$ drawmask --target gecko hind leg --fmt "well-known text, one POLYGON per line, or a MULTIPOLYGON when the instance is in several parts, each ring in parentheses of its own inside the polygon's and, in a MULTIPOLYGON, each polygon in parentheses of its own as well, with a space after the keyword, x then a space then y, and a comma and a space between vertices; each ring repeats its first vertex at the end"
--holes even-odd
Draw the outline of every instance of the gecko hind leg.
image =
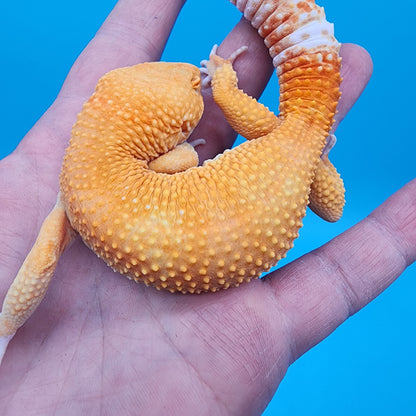
POLYGON ((331 133, 328 137, 327 144, 323 151, 320 162, 316 170, 314 179, 311 185, 311 190, 309 198, 309 206, 313 212, 325 220, 331 222, 336 222, 341 218, 345 202, 345 190, 343 181, 336 169, 329 159, 329 153, 336 143, 336 136, 331 133))

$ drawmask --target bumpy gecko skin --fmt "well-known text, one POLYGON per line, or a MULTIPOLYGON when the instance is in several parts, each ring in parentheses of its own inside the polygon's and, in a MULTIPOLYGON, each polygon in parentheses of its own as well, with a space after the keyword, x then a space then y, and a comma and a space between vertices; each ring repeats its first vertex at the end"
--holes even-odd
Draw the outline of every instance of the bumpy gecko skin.
POLYGON ((9 290, 0 319, 0 335, 5 343, 40 302, 60 254, 70 240, 73 228, 94 252, 115 270, 137 281, 173 292, 197 293, 234 287, 258 277, 279 261, 293 245, 309 202, 309 194, 332 123, 339 97, 340 71, 339 45, 333 35, 333 28, 325 19, 323 10, 310 0, 283 0, 279 1, 237 1, 237 5, 265 39, 274 58, 281 88, 280 117, 275 115, 237 88, 237 77, 231 62, 212 54, 206 68, 211 78, 214 98, 232 126, 250 140, 199 167, 194 149, 185 142, 203 113, 199 69, 189 64, 147 63, 111 71, 100 80, 94 93, 84 106, 74 127, 64 161, 60 180, 61 190, 57 205, 50 215, 30 255, 9 290))
MULTIPOLYGON (((313 0, 229 0, 242 12, 246 18, 264 39, 265 43, 268 48, 278 75, 282 75, 282 62, 287 56, 281 51, 285 48, 287 54, 297 48, 295 37, 302 38, 304 45, 313 40, 313 32, 316 36, 320 30, 316 25, 316 21, 320 22, 323 37, 333 32, 325 18, 324 9, 316 6, 313 0)), ((345 201, 345 191, 343 182, 336 169, 329 160, 328 154, 324 154, 316 170, 316 178, 313 182, 311 188, 309 206, 315 213, 327 221, 334 222, 341 218, 345 201)), ((281 98, 287 83, 281 82, 281 98)), ((235 126, 236 130, 244 136, 235 126)))

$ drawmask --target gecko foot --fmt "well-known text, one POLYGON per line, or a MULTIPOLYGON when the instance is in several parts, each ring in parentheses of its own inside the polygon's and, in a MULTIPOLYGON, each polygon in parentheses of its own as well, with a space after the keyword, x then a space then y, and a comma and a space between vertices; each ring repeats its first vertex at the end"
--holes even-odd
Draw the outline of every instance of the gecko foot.
POLYGON ((209 87, 215 70, 226 62, 233 64, 236 59, 242 54, 247 51, 248 47, 247 46, 243 46, 234 51, 228 58, 224 58, 220 57, 217 53, 218 45, 214 45, 211 50, 209 57, 209 60, 204 60, 200 62, 201 66, 200 71, 205 77, 202 81, 202 86, 205 88, 209 87))
POLYGON ((202 145, 204 145, 206 144, 206 140, 202 138, 197 138, 199 139, 195 139, 191 141, 186 142, 189 143, 192 147, 196 148, 195 147, 202 145))

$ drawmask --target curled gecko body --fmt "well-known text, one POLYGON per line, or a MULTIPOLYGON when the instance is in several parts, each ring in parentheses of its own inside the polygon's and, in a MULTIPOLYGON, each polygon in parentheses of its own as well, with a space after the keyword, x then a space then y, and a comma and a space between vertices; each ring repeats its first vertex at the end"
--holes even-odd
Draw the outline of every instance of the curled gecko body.
POLYGON ((233 58, 223 59, 213 52, 205 65, 215 100, 232 127, 249 140, 198 167, 197 153, 187 140, 203 113, 200 70, 191 64, 154 62, 113 70, 101 78, 94 93, 84 106, 73 128, 60 175, 60 191, 56 205, 43 224, 36 242, 7 293, 0 318, 0 338, 3 351, 16 331, 30 316, 42 300, 61 254, 78 233, 85 243, 113 269, 139 282, 173 292, 198 293, 230 288, 259 277, 284 257, 298 235, 310 198, 315 212, 329 220, 336 220, 343 212, 343 183, 325 155, 321 158, 330 132, 339 97, 340 71, 339 44, 333 36, 333 26, 326 21, 324 11, 311 0, 249 1, 233 1, 265 40, 278 73, 280 88, 280 113, 278 117, 238 88, 237 77, 232 65, 233 58))

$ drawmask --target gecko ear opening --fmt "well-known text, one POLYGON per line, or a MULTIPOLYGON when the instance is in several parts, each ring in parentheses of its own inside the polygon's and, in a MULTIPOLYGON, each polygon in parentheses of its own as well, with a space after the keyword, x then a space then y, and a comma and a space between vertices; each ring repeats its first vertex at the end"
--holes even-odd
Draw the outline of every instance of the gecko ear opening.
POLYGON ((199 76, 194 76, 191 81, 191 84, 194 89, 198 91, 201 89, 201 77, 199 76))

